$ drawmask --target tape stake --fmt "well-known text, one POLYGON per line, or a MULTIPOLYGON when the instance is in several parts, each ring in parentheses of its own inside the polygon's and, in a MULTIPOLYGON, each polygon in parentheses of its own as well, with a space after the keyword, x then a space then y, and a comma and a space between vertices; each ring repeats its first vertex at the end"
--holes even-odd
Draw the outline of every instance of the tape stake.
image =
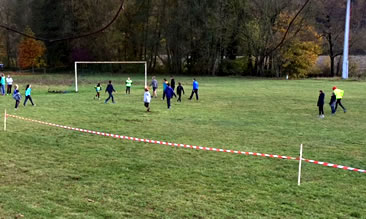
POLYGON ((6 110, 5 108, 4 115, 4 131, 6 131, 7 125, 7 115, 6 110))
POLYGON ((300 152, 299 156, 300 155, 299 159, 299 163, 298 178, 298 186, 300 186, 301 182, 301 170, 302 158, 303 148, 303 144, 301 144, 300 147, 300 152))

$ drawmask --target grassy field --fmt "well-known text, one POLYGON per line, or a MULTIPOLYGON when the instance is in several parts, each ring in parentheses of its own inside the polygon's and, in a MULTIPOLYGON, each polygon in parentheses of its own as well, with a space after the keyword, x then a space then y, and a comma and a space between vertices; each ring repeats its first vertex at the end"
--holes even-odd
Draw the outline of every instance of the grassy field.
MULTIPOLYGON (((302 185, 297 187, 297 173, 298 163, 294 161, 176 148, 109 138, 65 130, 9 118, 7 132, 0 131, 0 218, 12 218, 24 215, 24 218, 147 218, 366 218, 366 174, 331 168, 307 163, 303 165, 302 185)), ((159 98, 153 99, 151 105, 152 113, 146 113, 143 104, 143 80, 137 79, 130 95, 125 95, 122 82, 127 76, 115 76, 107 77, 95 76, 81 77, 80 93, 50 94, 47 90, 72 90, 72 75, 20 75, 13 78, 20 85, 23 96, 26 83, 33 83, 32 97, 37 106, 28 105, 14 111, 14 101, 10 96, 0 97, 0 113, 6 108, 9 114, 75 127, 124 135, 180 143, 246 151, 294 156, 298 156, 300 144, 304 144, 304 157, 359 168, 366 169, 366 119, 365 82, 332 80, 263 80, 247 78, 227 78, 199 77, 200 89, 200 101, 187 100, 191 87, 191 77, 176 77, 177 81, 183 81, 186 93, 181 104, 173 101, 172 110, 166 110, 166 103, 159 98), (331 88, 335 85, 345 90, 344 104, 348 109, 347 114, 340 111, 334 116, 330 116, 330 108, 325 104, 326 119, 318 119, 316 103, 319 89, 324 89, 329 102, 331 88), (113 79, 116 91, 116 104, 104 104, 102 100, 93 100, 95 84, 99 81, 105 86, 108 79, 113 79)))

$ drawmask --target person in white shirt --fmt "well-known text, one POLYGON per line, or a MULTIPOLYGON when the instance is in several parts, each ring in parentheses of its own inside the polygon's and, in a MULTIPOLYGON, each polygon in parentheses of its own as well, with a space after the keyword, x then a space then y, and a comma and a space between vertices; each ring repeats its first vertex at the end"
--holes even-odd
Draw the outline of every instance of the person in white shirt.
POLYGON ((13 79, 9 76, 11 75, 8 75, 7 79, 6 77, 7 87, 7 95, 10 95, 12 90, 13 79))
POLYGON ((144 105, 147 109, 147 112, 150 112, 150 107, 149 105, 151 101, 151 96, 149 92, 149 90, 146 86, 145 88, 144 99, 144 105))

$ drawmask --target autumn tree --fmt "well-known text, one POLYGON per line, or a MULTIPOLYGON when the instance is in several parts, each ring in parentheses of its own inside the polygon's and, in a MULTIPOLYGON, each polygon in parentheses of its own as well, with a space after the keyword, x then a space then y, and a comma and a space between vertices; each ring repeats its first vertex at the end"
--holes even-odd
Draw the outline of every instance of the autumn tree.
MULTIPOLYGON (((18 46, 18 61, 19 67, 23 69, 32 67, 32 72, 34 71, 34 67, 41 67, 45 65, 44 56, 46 49, 44 43, 40 41, 38 41, 32 38, 27 38, 27 37, 22 39, 18 46)), ((26 34, 30 36, 36 36, 28 26, 25 31, 26 34)))

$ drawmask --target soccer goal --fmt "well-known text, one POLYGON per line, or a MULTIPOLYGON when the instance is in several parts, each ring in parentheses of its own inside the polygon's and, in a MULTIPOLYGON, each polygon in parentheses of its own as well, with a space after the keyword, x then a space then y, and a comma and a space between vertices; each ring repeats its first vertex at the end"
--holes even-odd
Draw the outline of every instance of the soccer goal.
POLYGON ((78 92, 78 64, 137 64, 144 65, 145 85, 146 88, 147 86, 147 62, 145 61, 77 61, 74 63, 75 73, 75 91, 78 92))

